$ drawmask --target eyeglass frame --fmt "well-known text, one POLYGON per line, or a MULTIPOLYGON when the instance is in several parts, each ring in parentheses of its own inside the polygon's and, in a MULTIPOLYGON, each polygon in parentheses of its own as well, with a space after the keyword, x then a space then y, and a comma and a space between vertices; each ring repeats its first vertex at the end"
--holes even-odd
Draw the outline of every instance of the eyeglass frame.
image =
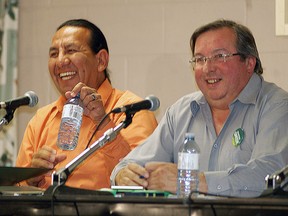
POLYGON ((207 61, 210 60, 212 62, 217 62, 217 60, 221 60, 221 61, 219 62, 223 62, 225 63, 227 60, 227 58, 235 56, 244 56, 244 54, 236 52, 237 53, 230 53, 224 54, 226 53, 221 53, 215 54, 209 57, 201 56, 203 57, 195 57, 189 60, 189 64, 190 62, 193 66, 193 67, 197 66, 197 63, 200 66, 204 66, 207 61), (222 61, 222 58, 224 60, 222 61), (198 61, 200 62, 197 62, 198 61))

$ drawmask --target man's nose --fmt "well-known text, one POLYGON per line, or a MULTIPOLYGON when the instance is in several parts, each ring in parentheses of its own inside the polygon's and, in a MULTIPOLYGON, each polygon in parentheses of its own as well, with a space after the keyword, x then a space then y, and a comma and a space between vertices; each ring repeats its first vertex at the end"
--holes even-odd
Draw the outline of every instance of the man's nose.
POLYGON ((207 58, 202 67, 203 71, 203 72, 207 72, 207 73, 214 70, 215 66, 214 62, 209 58, 207 58))
POLYGON ((62 67, 68 65, 70 62, 69 58, 67 58, 69 57, 63 54, 59 54, 57 64, 58 67, 62 67))

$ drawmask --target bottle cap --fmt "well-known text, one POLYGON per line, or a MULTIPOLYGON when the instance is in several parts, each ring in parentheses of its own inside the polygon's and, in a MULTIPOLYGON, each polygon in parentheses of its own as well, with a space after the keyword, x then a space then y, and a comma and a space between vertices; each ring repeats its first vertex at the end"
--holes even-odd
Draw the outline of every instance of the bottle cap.
POLYGON ((76 98, 80 98, 80 93, 79 91, 75 97, 76 98))
POLYGON ((195 137, 195 134, 190 132, 185 134, 185 138, 192 139, 196 138, 195 137))

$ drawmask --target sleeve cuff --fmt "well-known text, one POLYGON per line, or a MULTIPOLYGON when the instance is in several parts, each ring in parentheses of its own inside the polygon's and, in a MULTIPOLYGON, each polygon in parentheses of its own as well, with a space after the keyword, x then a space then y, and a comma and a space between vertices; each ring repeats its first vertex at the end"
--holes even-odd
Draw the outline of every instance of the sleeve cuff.
POLYGON ((208 192, 209 194, 218 195, 229 195, 230 185, 228 179, 228 173, 225 171, 219 171, 217 172, 204 172, 208 188, 208 192))

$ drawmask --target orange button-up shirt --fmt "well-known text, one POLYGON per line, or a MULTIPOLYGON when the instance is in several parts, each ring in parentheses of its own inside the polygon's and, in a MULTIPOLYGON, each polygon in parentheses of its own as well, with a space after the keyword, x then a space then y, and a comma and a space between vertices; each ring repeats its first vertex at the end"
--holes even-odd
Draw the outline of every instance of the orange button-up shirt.
MULTIPOLYGON (((67 186, 88 189, 97 189, 110 187, 110 182, 109 177, 115 165, 129 152, 151 134, 158 124, 153 113, 149 111, 140 111, 133 116, 132 123, 126 128, 121 130, 115 139, 111 142, 106 144, 101 148, 97 150, 79 165, 74 170, 70 175, 65 184, 67 186)), ((26 129, 19 151, 16 163, 16 167, 30 167, 33 154, 37 152, 42 146, 47 145, 53 148, 59 153, 66 153, 67 159, 56 165, 55 170, 65 167, 72 160, 85 150, 88 142, 97 125, 87 116, 83 116, 82 124, 76 149, 69 151, 64 151, 58 148, 56 144, 57 140, 58 132, 60 125, 63 107, 66 101, 65 97, 61 96, 58 100, 38 110, 34 117, 30 121, 26 129)), ((107 113, 116 107, 120 107, 126 104, 134 103, 142 99, 129 91, 122 92, 112 87, 108 80, 105 80, 97 91, 101 96, 105 109, 107 113)), ((101 130, 96 133, 90 145, 99 139, 109 128, 113 128, 126 118, 125 112, 120 114, 110 114, 111 121, 101 130)), ((51 184, 51 175, 45 177, 46 183, 41 188, 48 188, 51 184)), ((24 181, 21 185, 26 184, 24 181)))

